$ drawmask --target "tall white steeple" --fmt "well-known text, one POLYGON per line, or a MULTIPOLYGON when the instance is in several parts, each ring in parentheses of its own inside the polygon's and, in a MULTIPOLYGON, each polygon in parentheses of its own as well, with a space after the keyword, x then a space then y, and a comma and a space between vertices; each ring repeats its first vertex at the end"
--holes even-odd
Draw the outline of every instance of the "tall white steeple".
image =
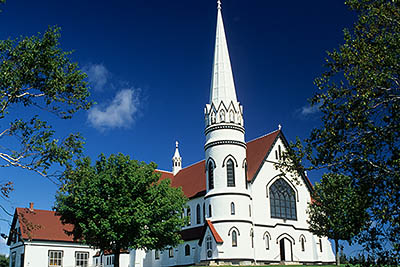
POLYGON ((173 175, 176 175, 182 168, 182 159, 180 155, 178 147, 179 145, 178 141, 176 141, 176 147, 174 155, 172 159, 173 168, 172 169, 173 175))
POLYGON ((221 7, 221 3, 219 0, 217 3, 218 5, 216 35, 215 45, 214 60, 212 76, 210 95, 210 104, 214 103, 215 106, 219 106, 220 102, 223 101, 227 106, 232 102, 237 102, 236 94, 230 59, 222 16, 221 7))

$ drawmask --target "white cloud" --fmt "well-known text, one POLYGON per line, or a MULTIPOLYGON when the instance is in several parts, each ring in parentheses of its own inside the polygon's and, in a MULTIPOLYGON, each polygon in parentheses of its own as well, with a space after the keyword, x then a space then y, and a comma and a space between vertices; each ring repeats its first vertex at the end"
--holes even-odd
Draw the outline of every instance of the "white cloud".
POLYGON ((308 106, 303 106, 300 111, 301 115, 305 116, 314 114, 318 112, 321 105, 321 103, 318 103, 313 106, 307 105, 308 106))
POLYGON ((94 107, 88 111, 88 119, 91 124, 96 128, 102 130, 114 128, 127 128, 131 126, 134 121, 136 113, 137 113, 139 104, 139 100, 137 94, 138 89, 123 89, 117 93, 115 97, 109 105, 102 108, 98 106, 94 107))
POLYGON ((93 89, 97 91, 102 91, 107 82, 110 75, 110 73, 107 69, 103 64, 89 64, 83 68, 83 71, 87 73, 88 77, 88 80, 93 89))

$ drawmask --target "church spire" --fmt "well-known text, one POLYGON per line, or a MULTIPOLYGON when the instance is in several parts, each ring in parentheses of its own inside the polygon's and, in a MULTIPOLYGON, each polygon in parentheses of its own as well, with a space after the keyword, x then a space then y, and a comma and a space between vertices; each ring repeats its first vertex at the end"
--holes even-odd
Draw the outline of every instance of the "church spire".
POLYGON ((229 105, 232 100, 235 104, 237 101, 236 94, 228 48, 225 33, 221 9, 221 1, 219 0, 217 2, 217 19, 216 36, 214 58, 212 78, 210 94, 210 104, 214 103, 217 108, 221 101, 223 101, 225 105, 229 105))
POLYGON ((173 168, 172 169, 173 175, 176 175, 182 168, 182 159, 180 155, 178 147, 179 145, 178 141, 176 141, 176 147, 174 155, 172 159, 173 168))

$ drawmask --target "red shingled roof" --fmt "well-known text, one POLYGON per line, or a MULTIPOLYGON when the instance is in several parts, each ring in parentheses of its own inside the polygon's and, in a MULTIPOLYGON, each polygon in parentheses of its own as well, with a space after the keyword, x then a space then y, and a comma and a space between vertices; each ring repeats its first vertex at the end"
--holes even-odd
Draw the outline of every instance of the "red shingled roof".
MULTIPOLYGON (((181 187, 186 197, 191 198, 205 195, 206 190, 205 165, 205 161, 203 160, 181 170, 175 176, 170 172, 157 170, 161 175, 161 180, 168 178, 172 180, 171 185, 174 187, 181 187)), ((260 167, 262 162, 269 152, 280 131, 278 130, 246 143, 247 145, 247 153, 248 175, 248 181, 251 181, 257 173, 260 167)))
POLYGON ((222 239, 214 227, 211 221, 210 220, 206 220, 207 224, 210 229, 211 233, 212 233, 214 238, 217 244, 218 243, 223 243, 223 240, 222 239))
MULTIPOLYGON (((21 238, 25 240, 46 240, 68 242, 74 242, 72 234, 71 236, 67 235, 65 231, 71 231, 74 227, 70 224, 65 224, 65 225, 61 223, 60 216, 56 215, 54 211, 42 210, 35 209, 31 210, 27 208, 16 208, 14 218, 10 232, 10 237, 12 236, 11 231, 15 228, 16 220, 18 220, 20 225, 21 238)), ((8 243, 11 242, 9 238, 8 243)))

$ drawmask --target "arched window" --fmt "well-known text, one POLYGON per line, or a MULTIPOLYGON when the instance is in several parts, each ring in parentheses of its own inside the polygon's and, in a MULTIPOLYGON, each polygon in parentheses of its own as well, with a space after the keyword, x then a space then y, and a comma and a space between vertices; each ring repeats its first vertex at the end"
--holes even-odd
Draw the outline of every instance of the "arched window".
POLYGON ((170 258, 174 257, 173 252, 173 248, 169 248, 169 256, 170 258))
POLYGON ((222 110, 220 112, 220 122, 224 122, 225 120, 225 112, 226 111, 222 110))
POLYGON ((214 187, 214 178, 213 180, 214 174, 214 166, 212 161, 210 160, 208 164, 208 178, 209 190, 213 189, 214 187))
POLYGON ((271 217, 274 218, 280 218, 284 219, 297 220, 296 210, 296 206, 295 193, 294 191, 284 179, 280 178, 272 184, 269 190, 270 197, 271 217))
POLYGON ((192 225, 191 224, 191 211, 190 206, 188 209, 187 207, 187 212, 188 222, 188 226, 192 225))
POLYGON ((305 238, 303 235, 300 237, 301 249, 304 253, 305 249, 305 238))
POLYGON ((236 230, 233 230, 232 233, 232 247, 237 247, 237 234, 236 230))
POLYGON ((279 159, 281 159, 282 158, 281 147, 279 144, 278 147, 279 159))
POLYGON ((251 217, 251 205, 249 205, 249 217, 251 217))
POLYGON ((264 238, 265 246, 266 250, 269 250, 270 248, 270 242, 271 238, 269 233, 267 232, 264 233, 264 238))
POLYGON ((189 256, 190 254, 190 246, 188 243, 185 247, 185 256, 189 256))
POLYGON ((216 122, 216 116, 214 110, 211 115, 211 124, 215 124, 216 122))
POLYGON ((212 241, 211 236, 207 236, 206 241, 207 257, 210 258, 212 257, 212 241))
POLYGON ((210 203, 209 206, 209 217, 212 217, 212 208, 210 203))
POLYGON ((203 204, 203 222, 207 221, 206 220, 205 206, 204 202, 203 204))
POLYGON ((250 230, 251 244, 252 248, 254 248, 254 233, 253 229, 250 230))
POLYGON ((232 109, 229 113, 230 121, 230 122, 234 122, 235 118, 234 120, 234 113, 232 109))
POLYGON ((198 204, 196 208, 196 223, 199 224, 201 223, 201 216, 200 209, 200 205, 198 204))
POLYGON ((275 150, 275 157, 277 161, 278 159, 278 152, 279 151, 275 150))
POLYGON ((319 245, 321 254, 323 252, 322 245, 322 241, 323 240, 319 239, 319 245))
POLYGON ((248 170, 247 161, 245 164, 245 186, 247 190, 248 188, 248 181, 247 183, 248 175, 247 174, 248 170))
POLYGON ((156 260, 160 259, 160 251, 159 250, 155 250, 155 258, 156 260))
POLYGON ((234 161, 233 163, 232 159, 229 159, 226 164, 227 174, 227 186, 230 187, 235 187, 235 180, 234 165, 234 161))
POLYGON ((231 215, 235 215, 235 205, 232 201, 231 206, 231 215))

